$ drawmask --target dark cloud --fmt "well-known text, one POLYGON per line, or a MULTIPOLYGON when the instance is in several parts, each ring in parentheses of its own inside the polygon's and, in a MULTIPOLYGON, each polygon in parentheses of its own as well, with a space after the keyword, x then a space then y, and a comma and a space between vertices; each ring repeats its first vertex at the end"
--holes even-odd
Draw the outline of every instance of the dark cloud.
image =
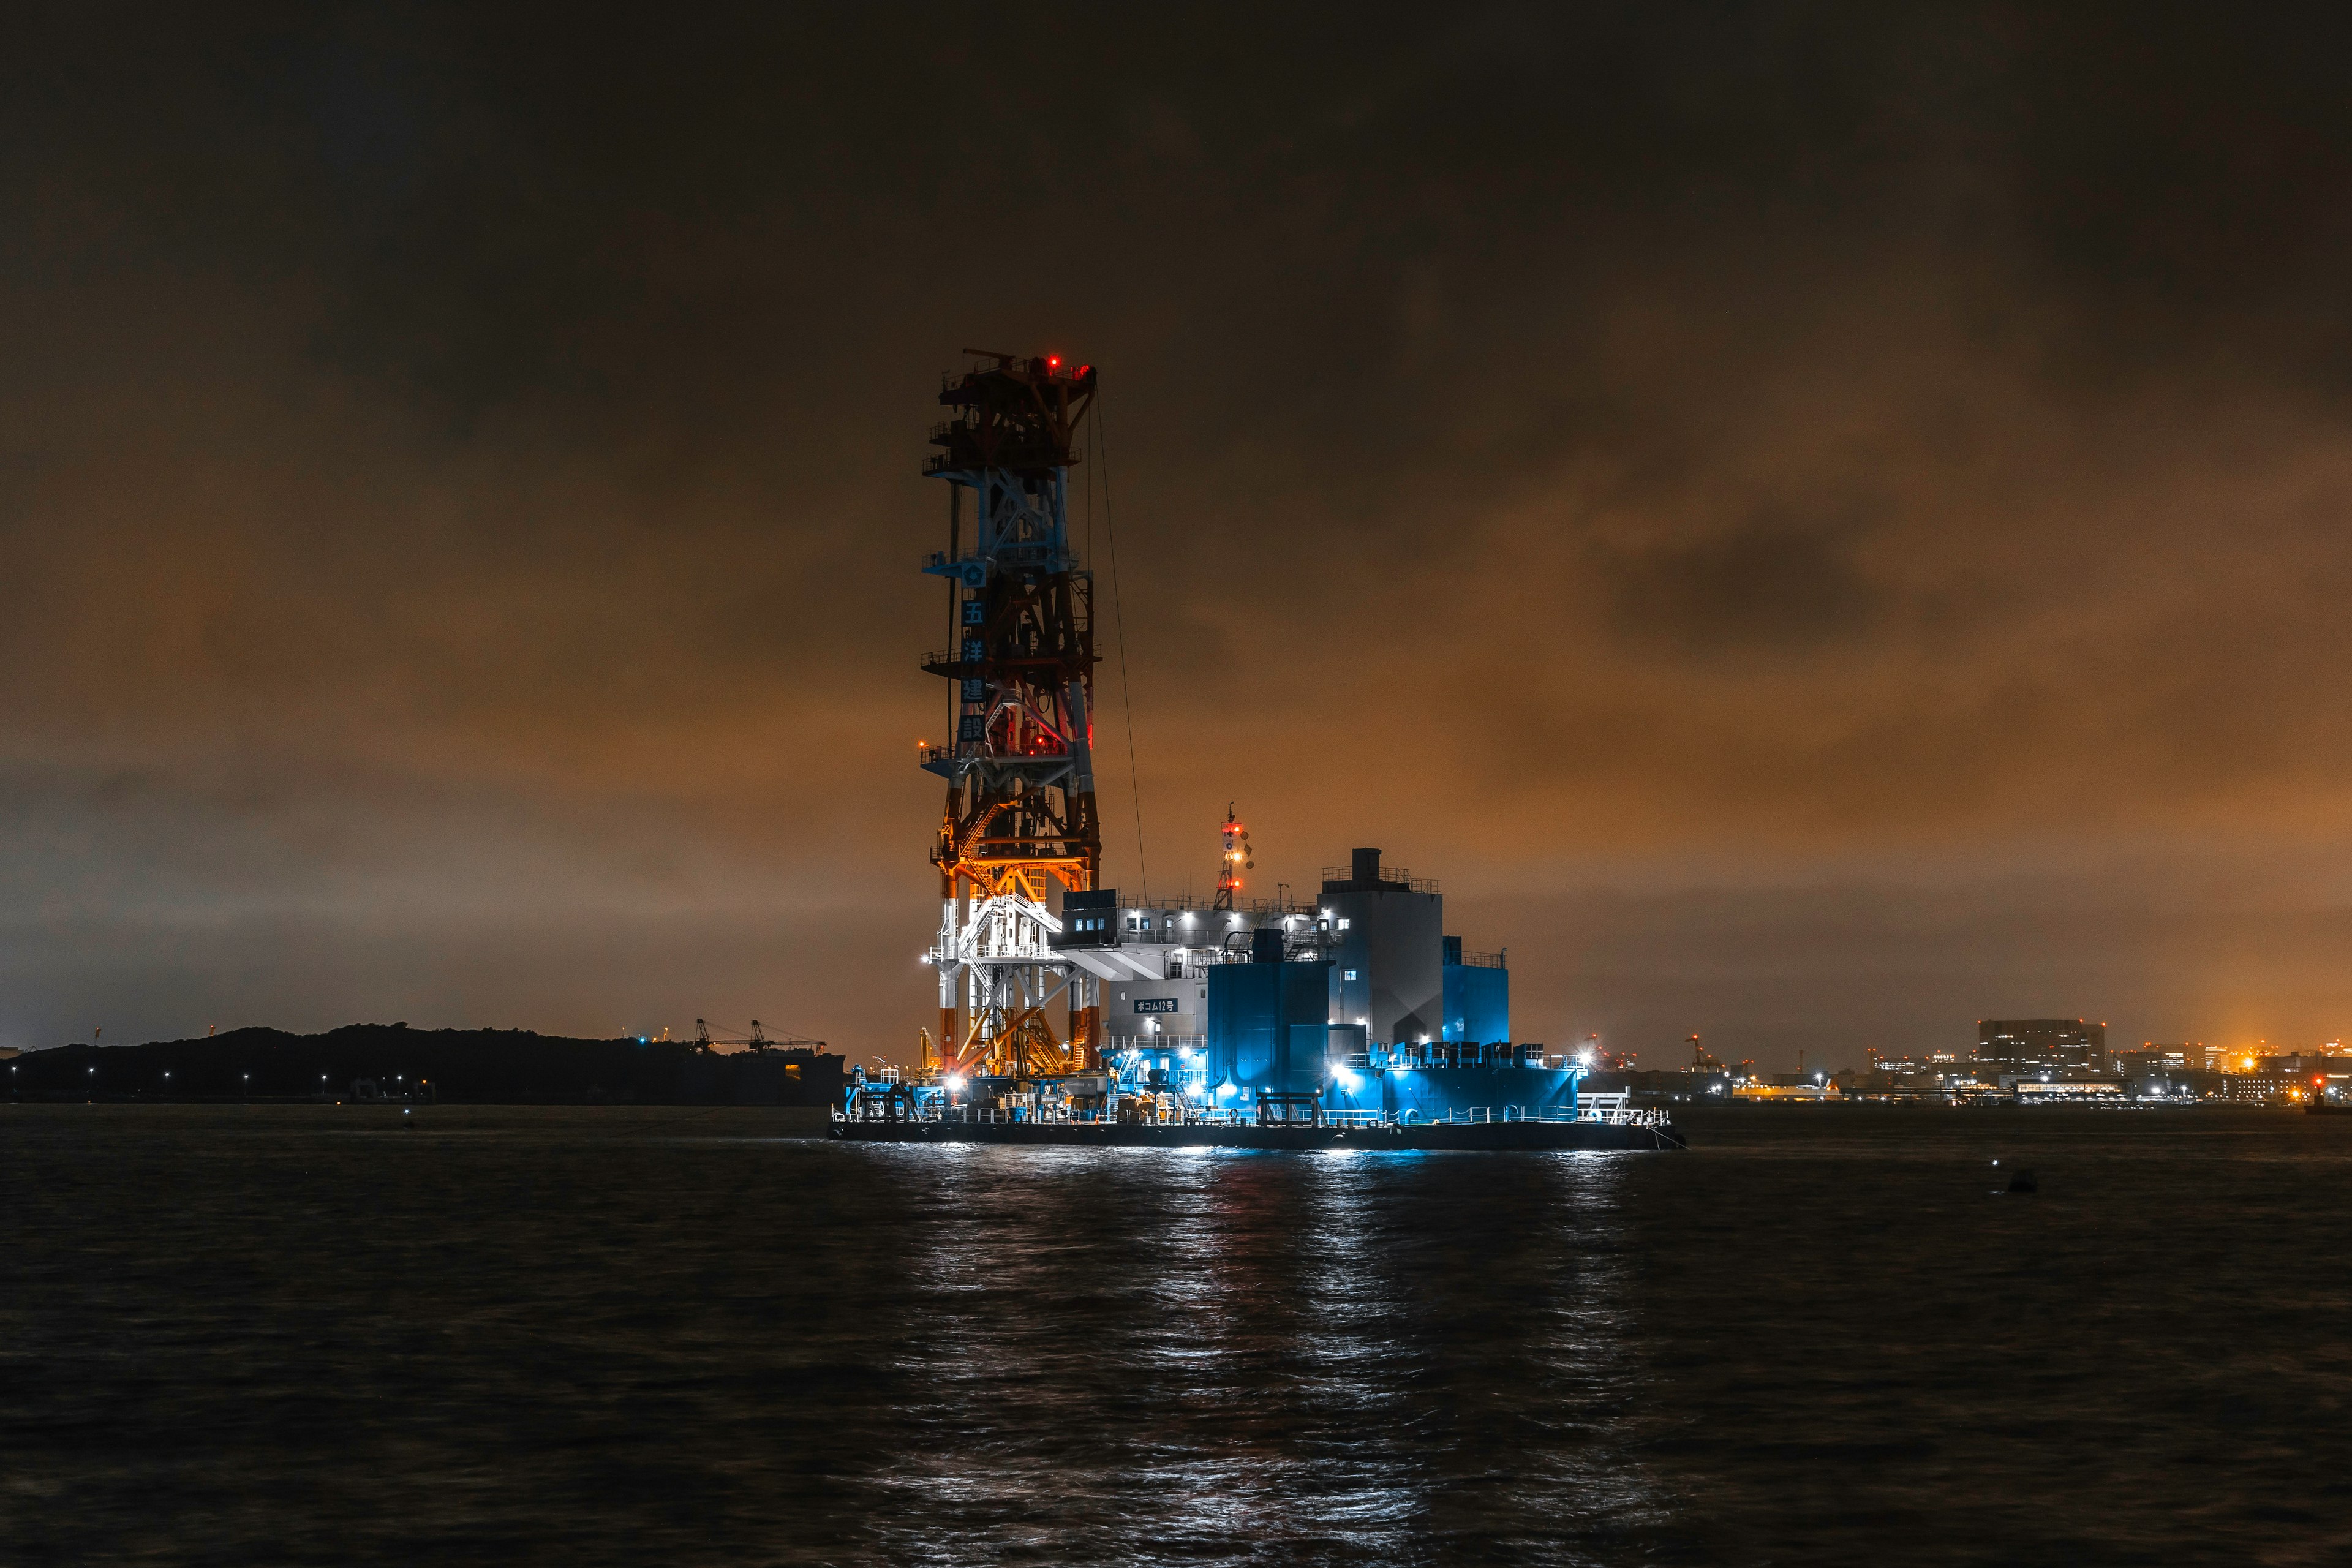
POLYGON ((1645 546, 1595 545, 1591 564, 1608 595, 1616 628, 1626 639, 1672 651, 1701 654, 1801 652, 1865 634, 1880 614, 1884 594, 1867 580, 1832 530, 1759 517, 1707 538, 1645 546))

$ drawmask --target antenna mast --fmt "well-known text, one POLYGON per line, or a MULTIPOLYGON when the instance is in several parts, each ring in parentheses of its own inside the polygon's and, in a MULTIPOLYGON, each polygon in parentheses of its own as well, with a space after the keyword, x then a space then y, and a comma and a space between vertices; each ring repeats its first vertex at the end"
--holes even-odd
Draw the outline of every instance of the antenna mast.
POLYGON ((1228 815, 1221 827, 1223 848, 1221 873, 1213 905, 1217 910, 1231 910, 1234 906, 1234 895, 1243 885, 1240 870, 1255 868, 1247 830, 1235 818, 1234 804, 1229 802, 1228 815))

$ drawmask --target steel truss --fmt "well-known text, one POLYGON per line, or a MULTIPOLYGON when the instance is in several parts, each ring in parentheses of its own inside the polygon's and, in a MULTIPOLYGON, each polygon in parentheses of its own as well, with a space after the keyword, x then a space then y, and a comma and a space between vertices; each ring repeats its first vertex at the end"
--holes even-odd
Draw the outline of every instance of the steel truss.
POLYGON ((951 738, 925 751, 923 766, 948 783, 941 828, 930 858, 941 874, 942 919, 929 960, 939 970, 940 1021, 936 1043, 926 1035, 925 1068, 953 1073, 1026 1077, 1099 1068, 1100 982, 1059 957, 1052 944, 1062 925, 1047 901, 1052 889, 1092 890, 1100 868, 1100 838, 1090 760, 1093 668, 1091 577, 1069 549, 1066 504, 1073 434, 1095 395, 1092 367, 1066 370, 1058 359, 975 353, 988 363, 947 381, 940 398, 953 415, 934 431, 927 472, 950 483, 948 550, 930 556, 923 570, 947 580, 952 647, 926 658, 923 668, 950 681, 951 738), (1057 1029, 1048 1007, 1066 1007, 1066 1029, 1057 1029), (962 540, 967 496, 972 515, 970 548, 962 540))

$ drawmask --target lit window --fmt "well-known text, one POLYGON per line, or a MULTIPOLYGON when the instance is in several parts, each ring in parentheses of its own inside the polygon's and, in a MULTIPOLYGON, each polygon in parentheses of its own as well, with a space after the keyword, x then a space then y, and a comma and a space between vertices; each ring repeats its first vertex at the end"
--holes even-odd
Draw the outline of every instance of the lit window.
POLYGON ((1349 918, 1339 918, 1337 922, 1337 929, 1342 931, 1349 930, 1351 922, 1349 918))
POLYGON ((1343 970, 1343 980, 1352 983, 1358 979, 1358 971, 1353 969, 1343 970))

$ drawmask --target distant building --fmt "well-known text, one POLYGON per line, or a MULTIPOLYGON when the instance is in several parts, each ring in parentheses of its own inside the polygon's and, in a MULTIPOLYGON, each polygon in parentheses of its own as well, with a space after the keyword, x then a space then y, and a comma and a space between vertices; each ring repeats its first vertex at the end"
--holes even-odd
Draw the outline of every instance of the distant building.
POLYGON ((2159 1072, 2126 1075, 2126 1094, 2133 1099, 2175 1101, 2229 1099, 2231 1077, 2218 1070, 2193 1068, 2169 1068, 2159 1072))
POLYGON ((1929 1051, 1918 1056, 1890 1057, 1874 1048, 1865 1052, 1866 1063, 1865 1072, 1900 1076, 1934 1073, 1957 1062, 1957 1054, 1949 1051, 1929 1051))
POLYGON ((1975 1061, 2007 1073, 2037 1068, 2074 1068, 2097 1071, 2106 1069, 2105 1025, 2074 1019, 1979 1019, 1975 1061))
POLYGON ((1768 1085, 1752 1081, 1740 1083, 1731 1090, 1732 1098, 1740 1100, 1801 1102, 1817 1102, 1843 1098, 1839 1085, 1809 1080, 1790 1081, 1798 1075, 1778 1075, 1780 1081, 1768 1085))
POLYGON ((2291 1054, 2267 1055, 2255 1058, 2252 1071, 2261 1075, 2276 1075, 2287 1078, 2308 1077, 2316 1075, 2337 1076, 2352 1073, 2352 1058, 2341 1055, 2317 1052, 2298 1052, 2291 1054))
POLYGON ((2051 1103, 2074 1101, 2121 1102, 2125 1098, 2125 1085, 2113 1079, 2063 1079, 2048 1081, 2027 1078, 2020 1078, 2007 1086, 2020 1103, 2051 1103))
POLYGON ((2168 1043, 2148 1041, 2135 1050, 2115 1052, 2111 1059, 2115 1069, 2128 1075, 2147 1075, 2183 1070, 2221 1070, 2226 1055, 2224 1047, 2196 1042, 2168 1043))
POLYGON ((2225 1077, 2225 1098, 2233 1101, 2266 1102, 2284 1099, 2299 1087, 2297 1079, 2290 1075, 2277 1073, 2235 1072, 2225 1077))

